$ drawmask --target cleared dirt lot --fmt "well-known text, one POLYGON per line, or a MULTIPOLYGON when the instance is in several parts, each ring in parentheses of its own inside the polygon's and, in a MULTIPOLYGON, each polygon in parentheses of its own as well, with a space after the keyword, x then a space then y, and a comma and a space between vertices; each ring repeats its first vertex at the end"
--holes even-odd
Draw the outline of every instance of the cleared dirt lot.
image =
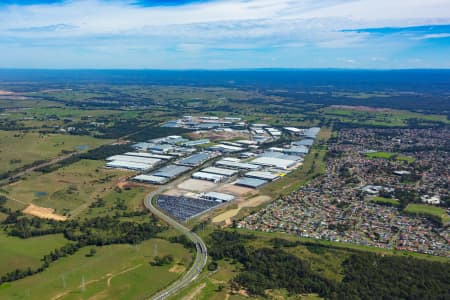
POLYGON ((234 209, 231 209, 222 213, 218 215, 212 219, 213 223, 219 223, 224 222, 228 225, 231 224, 231 218, 232 218, 237 215, 242 208, 247 207, 256 207, 272 199, 268 196, 257 196, 247 200, 242 200, 238 201, 238 208, 234 209))
POLYGON ((203 180, 191 179, 187 179, 187 180, 183 182, 177 186, 180 190, 181 189, 194 192, 207 192, 217 188, 218 185, 212 182, 207 181, 203 180))
POLYGON ((186 194, 186 191, 178 189, 170 189, 168 190, 167 190, 162 193, 163 195, 174 196, 182 196, 186 194))
POLYGON ((245 197, 253 195, 257 195, 258 191, 253 189, 239 186, 231 184, 226 184, 218 189, 217 188, 217 192, 231 194, 237 197, 245 197))
POLYGON ((207 131, 199 131, 201 132, 196 132, 190 133, 187 135, 193 139, 202 139, 206 138, 212 140, 210 141, 228 140, 240 138, 241 139, 249 139, 250 137, 249 133, 241 132, 227 132, 207 131))
POLYGON ((59 221, 63 221, 67 220, 67 217, 54 213, 55 210, 51 208, 42 207, 34 205, 35 204, 29 204, 23 211, 23 213, 38 217, 38 218, 51 219, 59 221))

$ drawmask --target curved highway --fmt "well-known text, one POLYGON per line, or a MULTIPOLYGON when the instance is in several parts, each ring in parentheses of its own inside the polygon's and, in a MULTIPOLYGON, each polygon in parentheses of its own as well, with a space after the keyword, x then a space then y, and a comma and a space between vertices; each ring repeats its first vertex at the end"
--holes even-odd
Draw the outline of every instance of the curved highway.
POLYGON ((194 281, 199 275, 205 266, 207 261, 207 249, 205 244, 199 236, 174 219, 167 215, 152 204, 152 199, 159 191, 155 191, 146 196, 144 203, 145 207, 158 217, 188 237, 195 245, 197 253, 195 260, 189 270, 179 279, 164 290, 151 297, 152 300, 158 300, 165 299, 174 294, 194 281))

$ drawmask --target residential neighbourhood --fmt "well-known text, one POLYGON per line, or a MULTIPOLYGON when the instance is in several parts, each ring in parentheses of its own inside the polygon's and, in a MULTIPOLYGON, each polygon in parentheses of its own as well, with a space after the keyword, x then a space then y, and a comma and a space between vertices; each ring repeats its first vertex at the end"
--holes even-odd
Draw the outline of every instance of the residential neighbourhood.
POLYGON ((443 256, 450 256, 450 232, 448 221, 449 210, 448 206, 450 175, 449 131, 445 129, 348 129, 340 130, 336 138, 330 141, 326 173, 290 195, 277 200, 266 207, 240 221, 237 226, 241 228, 271 232, 286 232, 306 237, 424 253, 443 256), (444 215, 442 225, 424 216, 408 214, 400 209, 403 200, 395 198, 407 194, 410 202, 440 205, 444 215), (374 201, 380 197, 396 201, 393 206, 382 205, 374 201))

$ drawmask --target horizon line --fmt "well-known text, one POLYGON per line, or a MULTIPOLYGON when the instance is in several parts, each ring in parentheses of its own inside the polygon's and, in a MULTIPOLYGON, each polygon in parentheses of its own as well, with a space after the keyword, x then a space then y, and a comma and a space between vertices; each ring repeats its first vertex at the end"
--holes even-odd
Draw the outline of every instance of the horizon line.
POLYGON ((181 69, 173 68, 166 68, 168 69, 160 68, 4 68, 0 67, 0 71, 157 71, 178 72, 201 71, 217 72, 238 71, 425 71, 429 70, 436 71, 450 71, 450 67, 446 67, 410 68, 350 68, 328 67, 297 68, 281 67, 267 67, 245 68, 179 68, 181 69))

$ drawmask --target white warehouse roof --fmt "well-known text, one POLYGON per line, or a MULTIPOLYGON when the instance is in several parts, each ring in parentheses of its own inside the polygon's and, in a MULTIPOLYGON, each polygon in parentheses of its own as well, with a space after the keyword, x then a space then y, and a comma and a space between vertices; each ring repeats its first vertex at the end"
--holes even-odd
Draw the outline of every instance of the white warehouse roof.
POLYGON ((144 171, 148 170, 152 168, 152 165, 148 164, 134 162, 124 161, 115 160, 115 161, 108 162, 106 165, 107 168, 116 168, 133 170, 140 171, 144 171))
POLYGON ((150 153, 138 152, 128 152, 123 155, 132 156, 142 157, 149 158, 154 158, 159 159, 168 160, 172 158, 172 156, 168 155, 162 155, 150 153))
POLYGON ((200 171, 204 172, 226 176, 232 176, 236 174, 238 172, 235 170, 228 169, 222 168, 212 167, 208 167, 200 171))
POLYGON ((202 172, 196 172, 192 174, 192 178, 197 179, 212 181, 215 182, 219 182, 221 181, 226 177, 222 175, 208 173, 202 172))
POLYGON ((237 169, 254 170, 256 170, 260 168, 258 165, 246 163, 237 162, 226 160, 221 160, 216 162, 216 165, 221 166, 237 169))
POLYGON ((219 201, 224 202, 228 202, 233 200, 236 198, 232 195, 222 193, 214 192, 209 192, 202 195, 201 198, 208 200, 219 201))
POLYGON ((109 157, 105 160, 110 161, 119 161, 132 162, 145 164, 154 165, 162 161, 160 159, 152 158, 141 157, 125 155, 115 155, 110 157, 109 157))
POLYGON ((251 161, 251 163, 259 165, 274 167, 285 169, 286 169, 293 166, 296 162, 291 160, 287 160, 278 158, 268 157, 259 157, 251 161))

